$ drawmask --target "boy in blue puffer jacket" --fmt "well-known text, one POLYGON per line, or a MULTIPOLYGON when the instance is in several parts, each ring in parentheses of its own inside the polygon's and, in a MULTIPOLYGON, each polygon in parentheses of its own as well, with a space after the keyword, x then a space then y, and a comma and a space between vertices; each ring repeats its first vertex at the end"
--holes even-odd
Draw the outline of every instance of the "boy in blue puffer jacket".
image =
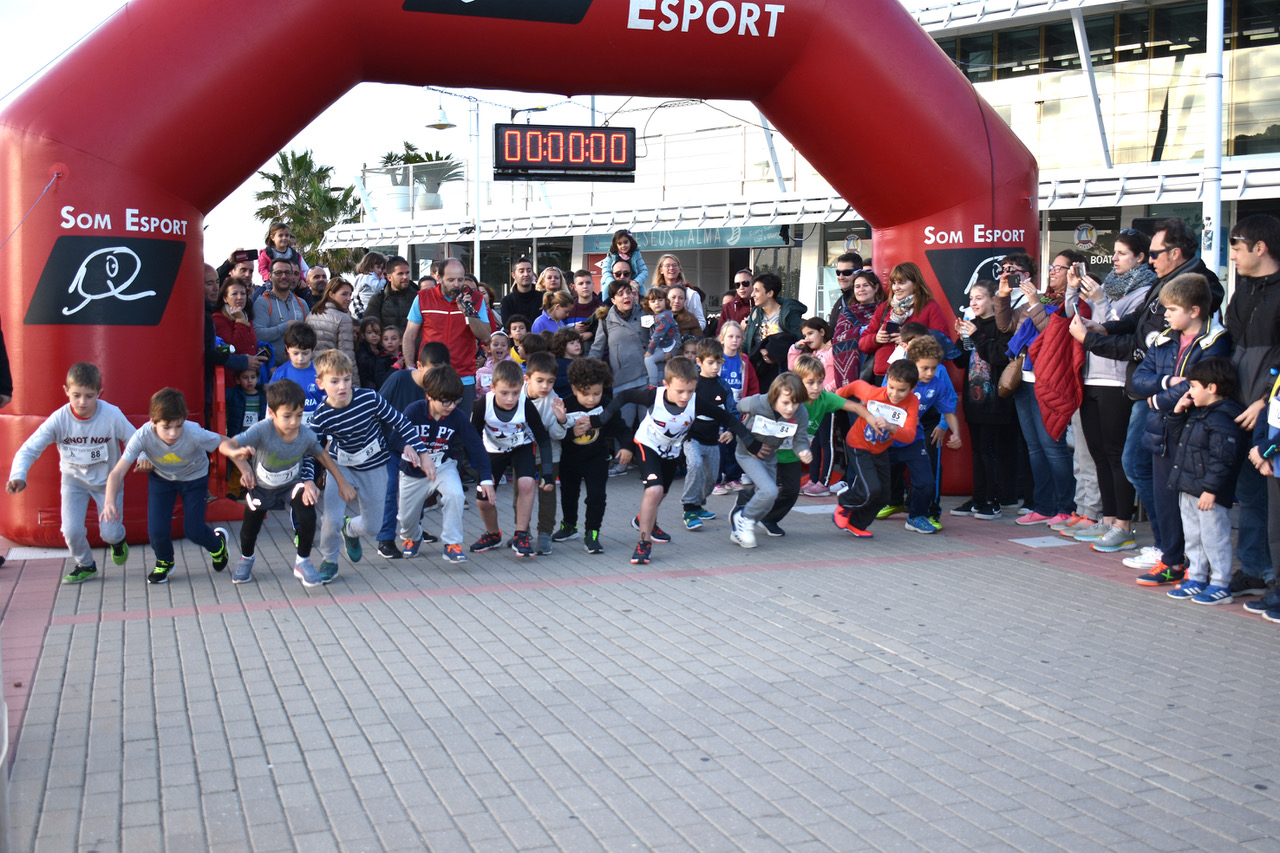
POLYGON ((1172 473, 1174 442, 1169 439, 1167 420, 1187 390, 1188 371, 1201 360, 1212 357, 1231 357, 1231 337, 1211 315, 1212 295, 1207 280, 1201 275, 1189 273, 1177 276, 1165 284, 1159 296, 1169 327, 1154 338, 1143 361, 1137 367, 1132 378, 1133 389, 1146 398, 1149 406, 1143 445, 1153 456, 1154 505, 1146 508, 1156 521, 1152 526, 1160 553, 1158 562, 1135 581, 1140 585, 1153 586, 1177 583, 1183 579, 1184 541, 1177 493, 1164 487, 1172 473))
POLYGON ((1228 514, 1248 443, 1244 429, 1234 421, 1245 409, 1238 401, 1237 371, 1229 359, 1212 358, 1201 361, 1187 373, 1189 387, 1167 421, 1170 445, 1175 445, 1173 470, 1168 482, 1156 482, 1157 490, 1166 486, 1177 491, 1189 567, 1184 580, 1168 592, 1169 597, 1209 605, 1232 602, 1230 586, 1232 570, 1231 524, 1228 514))

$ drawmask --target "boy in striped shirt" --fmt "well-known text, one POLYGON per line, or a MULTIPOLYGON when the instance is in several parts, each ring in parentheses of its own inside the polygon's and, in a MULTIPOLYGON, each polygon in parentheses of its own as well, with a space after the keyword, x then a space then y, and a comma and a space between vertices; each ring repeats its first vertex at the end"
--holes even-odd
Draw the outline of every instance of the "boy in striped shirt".
POLYGON ((403 442, 405 460, 426 472, 435 472, 427 449, 409 420, 373 389, 353 387, 354 364, 346 354, 336 350, 325 350, 314 359, 318 386, 326 397, 316 410, 310 425, 324 446, 330 450, 346 480, 358 492, 355 502, 344 501, 332 479, 326 484, 323 499, 324 508, 320 544, 321 564, 318 570, 321 581, 328 584, 337 573, 337 546, 340 532, 348 558, 354 563, 362 557, 361 537, 376 532, 382 520, 387 488, 387 464, 389 453, 383 430, 384 425, 403 442), (358 513, 350 517, 349 510, 354 504, 358 513))

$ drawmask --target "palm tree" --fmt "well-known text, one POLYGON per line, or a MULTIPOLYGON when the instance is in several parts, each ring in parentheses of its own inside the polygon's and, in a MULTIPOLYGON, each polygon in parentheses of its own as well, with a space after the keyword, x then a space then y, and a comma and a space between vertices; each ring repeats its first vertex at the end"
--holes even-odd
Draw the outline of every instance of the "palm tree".
POLYGON ((409 184, 411 174, 416 182, 423 187, 424 192, 433 193, 438 192, 442 183, 460 180, 464 177, 464 167, 462 163, 453 159, 451 154, 443 155, 439 151, 422 153, 415 144, 405 141, 401 152, 391 151, 384 155, 380 161, 382 166, 389 167, 401 166, 402 170, 390 172, 393 186, 405 186, 409 184))
POLYGON ((327 267, 333 275, 354 269, 353 251, 348 249, 328 250, 322 253, 318 250, 326 230, 336 224, 354 221, 358 215, 359 205, 354 186, 338 187, 331 186, 333 167, 317 165, 311 151, 280 151, 275 161, 277 172, 259 171, 259 175, 270 183, 270 189, 255 192, 255 200, 266 203, 254 213, 261 222, 284 221, 289 223, 299 251, 312 262, 327 267))

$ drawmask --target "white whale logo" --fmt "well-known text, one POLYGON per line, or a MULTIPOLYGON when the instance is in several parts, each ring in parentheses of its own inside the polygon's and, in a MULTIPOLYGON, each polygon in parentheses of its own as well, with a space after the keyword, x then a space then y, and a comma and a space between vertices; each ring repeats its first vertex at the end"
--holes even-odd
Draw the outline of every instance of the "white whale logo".
POLYGON ((133 283, 141 271, 141 261, 138 255, 126 246, 101 248, 89 254, 82 262, 68 290, 68 294, 78 294, 82 300, 75 308, 62 308, 61 313, 65 316, 71 316, 77 313, 92 301, 108 298, 115 298, 125 301, 132 301, 156 295, 156 291, 152 290, 130 294, 125 292, 133 283), (85 292, 86 278, 90 275, 92 262, 97 258, 105 255, 101 268, 93 271, 91 286, 97 286, 101 277, 107 289, 103 292, 85 292), (120 262, 122 254, 133 259, 133 272, 122 282, 117 283, 121 275, 120 262))

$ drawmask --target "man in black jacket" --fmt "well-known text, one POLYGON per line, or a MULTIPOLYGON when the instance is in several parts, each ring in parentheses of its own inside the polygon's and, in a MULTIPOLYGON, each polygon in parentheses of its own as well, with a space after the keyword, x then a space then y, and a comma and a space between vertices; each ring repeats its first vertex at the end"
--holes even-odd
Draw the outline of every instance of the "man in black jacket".
MULTIPOLYGON (((1230 231, 1230 260, 1236 265, 1236 284, 1224 318, 1234 346, 1232 360, 1236 364, 1243 401, 1248 408, 1236 421, 1246 429, 1253 429, 1259 417, 1265 418, 1266 404, 1274 379, 1269 371, 1280 366, 1280 218, 1259 213, 1240 220, 1230 231)), ((1231 588, 1233 595, 1261 594, 1267 586, 1266 579, 1275 587, 1272 558, 1280 549, 1280 537, 1268 544, 1268 515, 1275 517, 1275 532, 1280 535, 1280 480, 1263 476, 1250 465, 1242 467, 1235 490, 1240 505, 1237 551, 1242 569, 1234 575, 1231 588)))
MULTIPOLYGON (((1208 280, 1213 300, 1213 312, 1217 312, 1223 300, 1224 291, 1218 277, 1195 255, 1200 242, 1186 223, 1179 219, 1166 219, 1156 224, 1149 251, 1150 262, 1159 277, 1138 309, 1116 320, 1101 324, 1094 321, 1084 321, 1088 330, 1083 345, 1086 351, 1102 357, 1129 362, 1126 374, 1126 393, 1134 401, 1122 458, 1123 469, 1151 518, 1154 538, 1159 541, 1159 521, 1151 512, 1154 506, 1153 466, 1151 453, 1141 445, 1148 405, 1132 388, 1132 377, 1137 366, 1145 357, 1149 344, 1167 325, 1159 297, 1165 283, 1182 273, 1198 273, 1208 280)), ((1154 567, 1160 559, 1151 551, 1125 561, 1129 567, 1145 569, 1154 567)))
POLYGON ((512 265, 512 290, 500 301, 499 312, 504 324, 513 316, 520 315, 529 318, 530 322, 539 317, 542 311, 542 295, 535 287, 534 265, 527 256, 522 256, 512 265))

